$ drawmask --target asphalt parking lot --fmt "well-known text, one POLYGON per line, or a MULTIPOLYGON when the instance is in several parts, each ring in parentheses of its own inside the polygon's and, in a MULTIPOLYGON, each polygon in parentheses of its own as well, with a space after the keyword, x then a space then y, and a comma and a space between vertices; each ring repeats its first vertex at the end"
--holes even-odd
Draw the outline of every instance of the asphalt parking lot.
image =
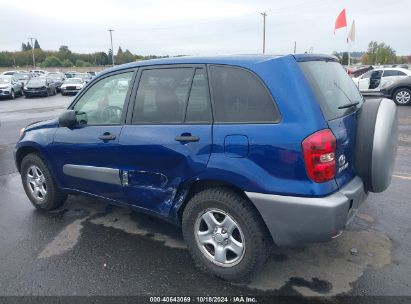
POLYGON ((156 219, 85 197, 71 197, 60 210, 47 214, 35 210, 27 199, 14 165, 12 153, 14 145, 18 138, 18 130, 31 122, 54 117, 68 105, 73 98, 58 95, 46 98, 0 100, 0 295, 193 295, 316 295, 367 295, 374 296, 411 295, 411 106, 399 108, 399 145, 394 175, 390 188, 382 194, 371 194, 363 205, 358 215, 341 237, 328 243, 311 245, 303 248, 275 250, 264 271, 256 276, 249 285, 234 285, 197 272, 185 246, 179 229, 156 219))

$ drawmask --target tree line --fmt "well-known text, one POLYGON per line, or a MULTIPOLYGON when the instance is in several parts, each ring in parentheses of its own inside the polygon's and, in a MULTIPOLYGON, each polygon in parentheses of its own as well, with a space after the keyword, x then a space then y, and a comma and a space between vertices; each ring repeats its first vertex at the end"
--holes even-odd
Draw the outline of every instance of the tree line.
MULTIPOLYGON (((32 53, 34 53, 36 66, 45 67, 72 67, 95 66, 104 66, 112 64, 112 52, 111 48, 108 52, 97 52, 86 54, 77 53, 70 50, 68 46, 64 45, 59 47, 58 51, 48 51, 41 48, 39 43, 36 39, 33 46, 29 43, 31 42, 21 44, 21 51, 12 52, 6 51, 0 52, 0 67, 17 67, 32 66, 33 64, 32 53)), ((115 64, 121 64, 141 60, 160 58, 160 56, 151 55, 147 56, 138 55, 131 53, 127 48, 124 52, 121 47, 119 47, 114 57, 115 64)))
POLYGON ((376 41, 371 41, 368 45, 368 49, 366 53, 362 57, 362 63, 365 64, 375 65, 376 64, 403 64, 408 62, 410 56, 404 57, 406 56, 397 56, 395 51, 392 47, 388 45, 383 42, 379 43, 376 41))
MULTIPOLYGON (((361 63, 365 65, 375 65, 394 64, 398 64, 411 63, 411 56, 397 56, 395 51, 392 47, 388 45, 383 42, 372 41, 368 44, 368 48, 366 52, 359 52, 355 51, 350 53, 351 57, 351 63, 361 63)), ((341 64, 346 65, 348 64, 348 52, 335 52, 332 54, 339 58, 341 64)))

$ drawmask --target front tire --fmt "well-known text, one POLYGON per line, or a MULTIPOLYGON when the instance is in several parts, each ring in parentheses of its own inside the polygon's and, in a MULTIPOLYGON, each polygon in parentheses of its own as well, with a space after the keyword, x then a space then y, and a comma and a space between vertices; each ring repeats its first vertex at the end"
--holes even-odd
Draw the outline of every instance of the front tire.
POLYGON ((23 158, 21 165, 21 177, 24 189, 28 197, 35 208, 43 210, 50 211, 59 207, 65 202, 67 195, 59 190, 50 173, 44 161, 36 154, 29 154, 23 158))
POLYGON ((397 90, 394 92, 393 97, 394 102, 398 105, 405 105, 410 104, 411 100, 411 90, 407 88, 401 88, 397 90))
POLYGON ((195 195, 188 203, 184 211, 182 224, 184 239, 198 268, 205 272, 210 273, 225 280, 235 282, 248 282, 252 276, 262 268, 266 261, 272 241, 260 216, 247 199, 228 188, 216 188, 202 191, 195 195))

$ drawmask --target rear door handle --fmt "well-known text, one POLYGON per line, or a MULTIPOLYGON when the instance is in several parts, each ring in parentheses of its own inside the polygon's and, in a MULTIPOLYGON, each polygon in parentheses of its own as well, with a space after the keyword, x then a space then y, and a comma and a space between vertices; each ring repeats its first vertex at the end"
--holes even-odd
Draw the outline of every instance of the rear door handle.
POLYGON ((109 133, 110 132, 105 132, 105 133, 99 136, 98 138, 104 141, 113 140, 117 139, 116 138, 116 136, 109 133))
POLYGON ((200 139, 200 137, 196 136, 187 135, 181 135, 183 136, 178 136, 174 139, 177 141, 184 142, 198 142, 200 139))

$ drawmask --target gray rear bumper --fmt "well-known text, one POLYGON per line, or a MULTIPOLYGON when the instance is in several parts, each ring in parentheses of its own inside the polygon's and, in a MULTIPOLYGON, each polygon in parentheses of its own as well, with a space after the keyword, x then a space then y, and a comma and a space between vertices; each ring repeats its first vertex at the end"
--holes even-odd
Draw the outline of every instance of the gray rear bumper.
POLYGON ((295 246, 313 242, 320 242, 329 240, 338 235, 340 232, 353 217, 356 213, 360 204, 366 199, 367 195, 361 178, 356 177, 337 192, 329 196, 316 198, 310 197, 296 197, 266 194, 246 192, 247 195, 259 211, 277 246, 295 246))

